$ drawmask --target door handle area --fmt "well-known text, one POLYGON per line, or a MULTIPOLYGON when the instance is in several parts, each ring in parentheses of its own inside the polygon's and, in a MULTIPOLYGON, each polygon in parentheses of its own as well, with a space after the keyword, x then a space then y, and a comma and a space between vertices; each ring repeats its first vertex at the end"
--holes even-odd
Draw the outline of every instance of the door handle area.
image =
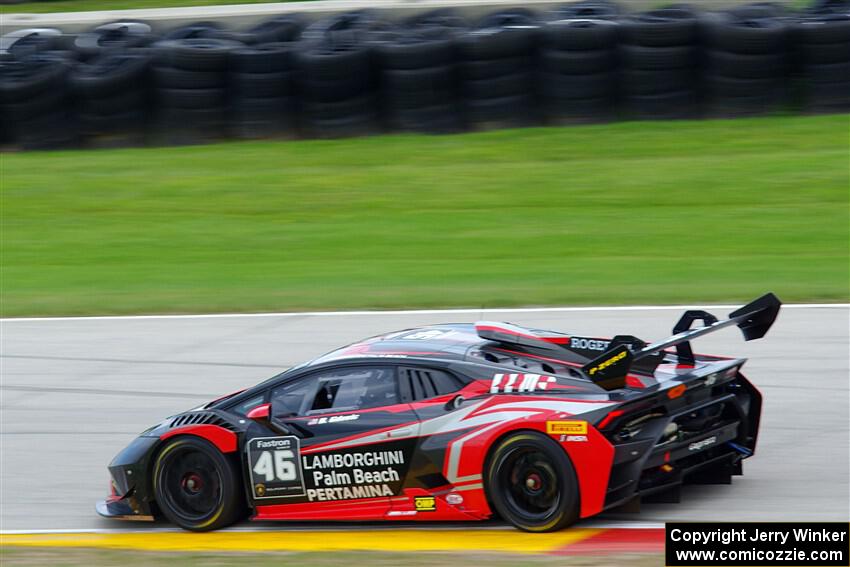
POLYGON ((399 429, 386 432, 387 437, 390 438, 406 437, 412 435, 414 430, 410 427, 399 429))

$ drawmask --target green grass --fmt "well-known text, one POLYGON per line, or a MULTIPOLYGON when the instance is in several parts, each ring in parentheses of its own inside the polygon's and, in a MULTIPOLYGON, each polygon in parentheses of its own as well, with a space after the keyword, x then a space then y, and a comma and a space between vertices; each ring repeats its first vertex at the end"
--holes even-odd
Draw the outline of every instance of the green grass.
POLYGON ((0 200, 0 311, 4 316, 463 306, 487 307, 516 305, 739 302, 772 289, 785 301, 848 301, 848 211, 850 115, 713 121, 632 123, 564 128, 544 128, 437 137, 406 135, 332 141, 232 143, 193 147, 3 154, 0 200))
POLYGON ((266 3, 276 1, 284 2, 293 0, 44 0, 5 5, 0 5, 0 13, 46 13, 115 10, 161 8, 204 6, 238 4, 245 4, 266 3))

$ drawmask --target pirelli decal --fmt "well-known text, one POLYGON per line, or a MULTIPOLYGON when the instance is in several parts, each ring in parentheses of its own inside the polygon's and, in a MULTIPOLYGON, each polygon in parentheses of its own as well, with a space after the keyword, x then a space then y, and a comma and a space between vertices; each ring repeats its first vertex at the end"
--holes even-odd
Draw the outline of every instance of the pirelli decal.
POLYGON ((587 435, 588 430, 586 421, 572 420, 570 421, 546 421, 546 433, 552 435, 587 435))

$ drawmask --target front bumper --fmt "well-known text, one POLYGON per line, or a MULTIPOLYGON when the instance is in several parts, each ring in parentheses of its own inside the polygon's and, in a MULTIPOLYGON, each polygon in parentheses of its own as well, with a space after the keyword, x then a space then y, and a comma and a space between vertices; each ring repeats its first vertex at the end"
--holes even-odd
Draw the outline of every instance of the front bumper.
POLYGON ((154 515, 143 514, 141 510, 133 508, 133 501, 129 498, 119 498, 111 497, 104 500, 98 501, 95 506, 96 511, 100 516, 111 519, 142 521, 154 521, 154 515))

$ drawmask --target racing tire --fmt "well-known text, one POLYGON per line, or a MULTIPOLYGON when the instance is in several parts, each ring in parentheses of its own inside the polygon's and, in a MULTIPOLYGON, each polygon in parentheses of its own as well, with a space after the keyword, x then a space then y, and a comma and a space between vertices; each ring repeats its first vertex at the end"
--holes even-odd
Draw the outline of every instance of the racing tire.
POLYGON ((583 18, 596 19, 616 19, 621 13, 621 7, 616 3, 609 0, 582 0, 577 2, 572 3, 562 6, 557 12, 558 16, 567 19, 583 18))
POLYGON ((291 74, 287 72, 279 72, 277 73, 240 73, 231 75, 231 87, 239 96, 248 97, 268 97, 285 96, 291 94, 293 89, 293 83, 291 74))
POLYGON ((580 19, 568 19, 549 22, 542 29, 543 43, 557 50, 572 50, 577 51, 607 49, 613 47, 617 40, 618 26, 615 22, 608 20, 580 19))
POLYGON ((599 98, 609 96, 616 90, 617 80, 617 74, 610 72, 604 72, 595 74, 575 75, 541 74, 539 78, 540 84, 540 91, 547 97, 565 99, 576 99, 599 98))
POLYGON ((384 88, 391 92, 411 92, 441 90, 449 90, 453 88, 454 82, 454 69, 450 66, 443 66, 409 70, 385 70, 381 77, 384 88))
POLYGON ((695 87, 695 78, 693 73, 687 69, 651 70, 644 70, 635 69, 623 71, 622 89, 628 95, 643 95, 654 94, 691 89, 695 87))
POLYGON ((193 39, 170 40, 158 42, 154 46, 158 51, 162 62, 166 65, 190 71, 222 71, 226 69, 230 51, 244 47, 243 44, 232 40, 208 38, 195 38, 193 39))
POLYGON ((370 69, 370 52, 365 48, 361 47, 348 50, 335 50, 320 47, 313 49, 305 48, 295 51, 294 57, 295 67, 304 73, 305 77, 314 80, 338 80, 343 77, 356 77, 369 75, 370 69))
POLYGON ((850 15, 846 14, 836 14, 799 22, 795 27, 797 36, 802 43, 845 43, 850 41, 850 15))
POLYGON ((156 94, 158 100, 161 105, 175 108, 194 109, 203 109, 216 108, 222 106, 225 101, 225 89, 212 88, 210 89, 158 89, 156 94))
POLYGON ((101 25, 88 32, 81 33, 74 40, 73 44, 74 50, 81 54, 81 56, 88 59, 99 55, 125 49, 145 47, 154 41, 154 35, 151 26, 143 22, 126 20, 113 22, 101 25))
POLYGON ((84 97, 104 97, 133 88, 142 91, 147 89, 147 81, 151 58, 144 49, 117 51, 113 53, 107 52, 103 55, 94 59, 89 62, 76 65, 72 70, 68 79, 68 83, 74 92, 84 97))
POLYGON ((760 19, 738 20, 727 14, 718 14, 707 18, 704 27, 704 32, 707 43, 717 49, 732 52, 752 55, 760 53, 765 54, 780 53, 784 46, 787 36, 787 25, 781 19, 760 19))
POLYGON ((737 54, 724 51, 706 51, 705 56, 705 65, 710 74, 749 79, 774 77, 782 74, 787 66, 787 60, 780 54, 737 54))
POLYGON ((171 522, 189 531, 209 531, 230 525, 242 517, 244 505, 239 486, 239 473, 236 465, 209 442, 193 436, 177 437, 165 445, 156 458, 153 469, 153 488, 158 507, 171 522))
POLYGON ((805 75, 809 81, 817 83, 829 83, 846 82, 850 81, 850 60, 848 62, 807 66, 805 69, 805 75))
POLYGON ((292 66, 292 46, 287 43, 267 43, 238 48, 230 52, 229 63, 233 71, 247 73, 272 73, 290 70, 292 66))
POLYGON ((540 67, 547 71, 564 74, 574 74, 597 73, 611 69, 616 66, 617 59, 615 50, 611 49, 575 51, 571 50, 542 50, 540 54, 540 67))
POLYGON ((535 68, 535 63, 534 58, 527 56, 513 57, 479 61, 463 61, 460 65, 461 76, 465 79, 470 79, 474 80, 491 78, 533 69, 535 68))
POLYGON ((490 79, 465 81, 463 85, 463 90, 468 98, 474 100, 522 95, 531 92, 534 83, 533 79, 534 75, 530 72, 523 72, 490 79))
POLYGON ((648 47, 633 45, 622 45, 619 52, 623 65, 628 68, 651 70, 667 69, 689 67, 694 63, 696 51, 692 46, 661 47, 648 47))
POLYGON ((554 440, 538 432, 527 431, 513 434, 501 441, 489 457, 485 470, 485 491, 494 509, 502 518, 521 530, 529 532, 549 532, 559 530, 578 521, 580 495, 575 471, 568 455, 554 440))
POLYGON ((648 47, 667 47, 687 45, 691 44, 696 40, 698 28, 696 16, 692 10, 683 6, 658 9, 643 13, 627 16, 620 20, 621 35, 626 43, 648 47))
POLYGON ((698 114, 697 95, 693 90, 685 90, 656 94, 629 96, 624 102, 625 112, 634 119, 643 120, 665 120, 695 118, 698 114))
POLYGON ((801 49, 803 57, 807 64, 825 64, 845 62, 850 60, 850 41, 835 43, 805 43, 801 45, 801 49))
POLYGON ((153 74, 156 86, 160 88, 177 89, 195 89, 224 88, 226 85, 226 75, 219 71, 191 71, 165 66, 156 66, 152 68, 153 74))
POLYGON ((375 49, 379 61, 383 69, 408 70, 415 70, 452 64, 454 60, 454 46, 452 40, 448 38, 434 38, 421 41, 397 42, 392 43, 378 44, 375 49))
POLYGON ((104 97, 92 97, 82 98, 78 100, 79 109, 83 114, 98 115, 102 115, 119 114, 129 112, 138 111, 146 106, 148 99, 148 92, 131 88, 124 92, 118 93, 113 93, 104 97))
POLYGON ((162 40, 177 40, 207 38, 221 38, 227 34, 220 25, 211 21, 201 21, 177 27, 171 30, 162 36, 162 40))

